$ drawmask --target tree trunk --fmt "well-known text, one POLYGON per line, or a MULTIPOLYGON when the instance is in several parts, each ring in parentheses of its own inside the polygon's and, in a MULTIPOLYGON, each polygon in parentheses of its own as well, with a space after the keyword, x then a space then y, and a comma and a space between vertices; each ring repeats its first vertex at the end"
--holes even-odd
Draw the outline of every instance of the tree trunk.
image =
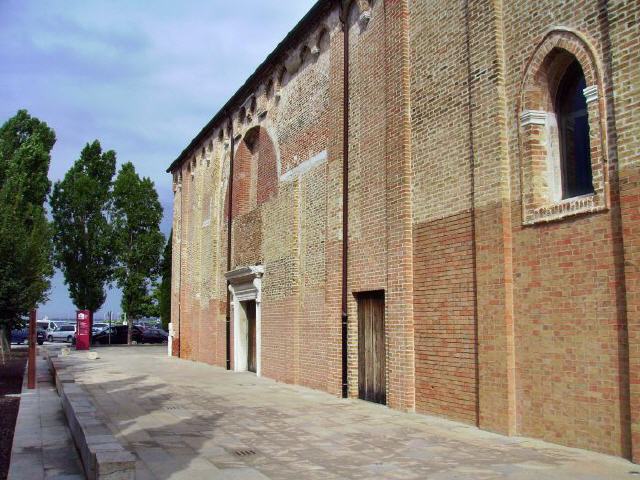
POLYGON ((131 317, 127 315, 128 335, 127 341, 128 345, 131 345, 132 343, 132 333, 133 323, 131 317))
POLYGON ((10 344, 7 340, 7 335, 4 325, 0 329, 0 364, 4 365, 9 358, 10 360, 10 344))

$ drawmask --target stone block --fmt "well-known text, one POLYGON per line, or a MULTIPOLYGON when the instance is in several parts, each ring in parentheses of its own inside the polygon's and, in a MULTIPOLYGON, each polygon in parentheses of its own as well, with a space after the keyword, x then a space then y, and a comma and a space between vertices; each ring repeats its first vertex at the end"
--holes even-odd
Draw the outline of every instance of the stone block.
POLYGON ((96 479, 105 480, 131 480, 135 479, 135 458, 130 452, 124 451, 116 451, 106 450, 96 452, 96 479))

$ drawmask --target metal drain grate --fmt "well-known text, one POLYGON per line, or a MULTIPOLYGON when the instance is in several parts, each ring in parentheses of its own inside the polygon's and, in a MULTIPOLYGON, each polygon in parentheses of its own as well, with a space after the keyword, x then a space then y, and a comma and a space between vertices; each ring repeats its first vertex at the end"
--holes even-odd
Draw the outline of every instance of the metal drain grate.
POLYGON ((234 453, 235 455, 240 456, 249 456, 254 455, 257 453, 253 450, 247 449, 243 450, 236 450, 234 453))

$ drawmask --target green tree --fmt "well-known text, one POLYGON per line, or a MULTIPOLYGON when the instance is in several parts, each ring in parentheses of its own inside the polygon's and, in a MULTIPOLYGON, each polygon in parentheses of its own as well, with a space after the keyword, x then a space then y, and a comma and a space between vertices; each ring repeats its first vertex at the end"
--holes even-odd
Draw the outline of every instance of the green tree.
POLYGON ((161 270, 161 282, 157 292, 159 308, 159 314, 164 329, 167 330, 171 315, 171 284, 172 262, 172 230, 171 232, 164 249, 161 270))
POLYGON ((96 140, 83 148, 79 158, 66 174, 63 180, 55 183, 51 197, 51 204, 53 216, 55 257, 56 265, 62 270, 72 301, 78 309, 94 312, 100 308, 106 299, 105 287, 113 278, 114 257, 112 228, 110 221, 112 187, 117 155, 112 150, 103 152, 99 141, 96 140))
POLYGON ((122 289, 122 309, 127 314, 130 335, 132 320, 152 314, 157 314, 157 307, 153 293, 154 283, 160 272, 160 261, 165 238, 160 231, 160 224, 162 217, 162 208, 153 182, 147 177, 140 178, 131 162, 122 165, 114 184, 113 195, 113 217, 114 243, 117 260, 115 271, 116 284, 122 289))
POLYGON ((29 115, 26 110, 20 110, 0 128, 0 330, 5 329, 7 333, 15 326, 20 326, 28 311, 46 300, 53 271, 51 259, 51 232, 46 218, 45 201, 50 189, 48 174, 51 150, 56 140, 54 131, 43 122, 29 115))

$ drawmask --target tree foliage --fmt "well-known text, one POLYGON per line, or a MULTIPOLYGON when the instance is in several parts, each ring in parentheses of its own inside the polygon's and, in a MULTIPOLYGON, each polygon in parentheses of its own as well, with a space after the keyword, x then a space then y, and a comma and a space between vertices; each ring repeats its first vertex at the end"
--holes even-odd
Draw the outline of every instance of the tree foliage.
POLYGON ((172 262, 172 236, 173 232, 171 231, 164 250, 161 268, 161 282, 158 291, 159 314, 162 322, 163 328, 168 329, 168 325, 170 321, 171 313, 171 284, 172 262))
POLYGON ((110 221, 110 214, 112 206, 111 194, 116 162, 116 154, 112 150, 103 152, 98 140, 84 146, 79 158, 69 170, 62 181, 56 182, 51 198, 51 204, 53 216, 55 255, 56 265, 62 270, 73 303, 79 309, 86 309, 93 312, 99 309, 106 299, 105 287, 113 279, 114 254, 112 228, 110 221))
POLYGON ((153 182, 147 177, 139 178, 132 163, 124 163, 121 168, 115 181, 113 191, 113 218, 114 246, 117 253, 117 263, 115 269, 115 281, 122 291, 122 308, 130 320, 146 316, 157 316, 157 306, 153 292, 154 283, 160 273, 160 261, 165 239, 160 230, 160 223, 162 219, 162 208, 153 182))
POLYGON ((44 205, 50 186, 48 175, 51 151, 56 140, 54 131, 43 122, 29 115, 26 110, 20 110, 0 128, 0 328, 5 327, 9 330, 27 314, 29 310, 46 300, 53 271, 51 260, 51 234, 44 205))

